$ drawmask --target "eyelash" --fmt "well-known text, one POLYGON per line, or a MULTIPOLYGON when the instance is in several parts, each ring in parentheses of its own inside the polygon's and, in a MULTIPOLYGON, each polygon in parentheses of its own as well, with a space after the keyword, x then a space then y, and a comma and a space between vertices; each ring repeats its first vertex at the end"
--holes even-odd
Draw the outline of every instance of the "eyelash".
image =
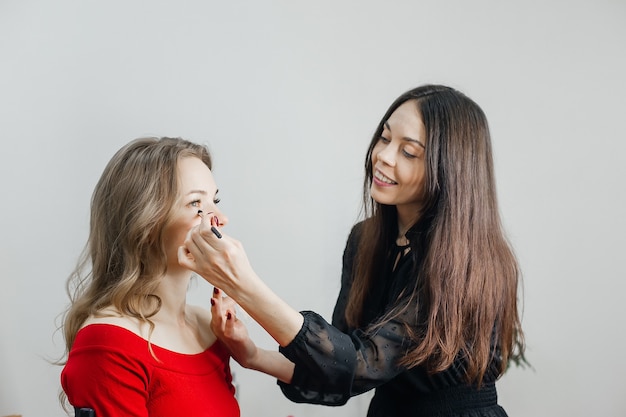
MULTIPOLYGON (((192 201, 188 204, 193 207, 197 207, 201 205, 201 200, 199 199, 197 199, 192 201)), ((216 198, 213 199, 213 203, 216 204, 220 203, 221 199, 216 197, 216 198)))
MULTIPOLYGON (((404 156, 410 159, 417 158, 417 156, 410 153, 403 149, 402 152, 404 156)), ((379 138, 379 140, 385 144, 387 144, 391 142, 391 140, 381 135, 379 138)))

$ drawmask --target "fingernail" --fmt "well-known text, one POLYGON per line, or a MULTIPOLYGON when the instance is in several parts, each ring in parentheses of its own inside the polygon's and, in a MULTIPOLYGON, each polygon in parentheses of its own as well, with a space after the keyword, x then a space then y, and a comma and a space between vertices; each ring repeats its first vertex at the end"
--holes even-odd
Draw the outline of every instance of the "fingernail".
POLYGON ((232 317, 232 315, 229 311, 227 314, 227 320, 230 320, 232 317))
POLYGON ((214 287, 213 293, 216 295, 219 293, 219 289, 216 287, 214 287))
POLYGON ((210 300, 211 305, 214 306, 215 305, 215 301, 212 297, 210 300))

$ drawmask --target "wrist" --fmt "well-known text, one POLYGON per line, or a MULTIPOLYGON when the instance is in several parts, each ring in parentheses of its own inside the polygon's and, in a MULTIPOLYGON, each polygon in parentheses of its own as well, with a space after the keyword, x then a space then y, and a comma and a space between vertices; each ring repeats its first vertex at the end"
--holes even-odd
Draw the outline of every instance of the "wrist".
POLYGON ((248 357, 245 364, 241 364, 244 368, 256 371, 262 370, 263 354, 264 350, 259 348, 255 346, 254 354, 248 357))

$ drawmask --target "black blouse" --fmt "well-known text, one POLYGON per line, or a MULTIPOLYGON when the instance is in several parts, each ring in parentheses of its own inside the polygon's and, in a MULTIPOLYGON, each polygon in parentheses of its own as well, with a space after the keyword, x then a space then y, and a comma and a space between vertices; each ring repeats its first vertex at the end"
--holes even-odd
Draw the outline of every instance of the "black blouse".
MULTIPOLYGON (((360 329, 352 329, 345 323, 344 314, 351 283, 353 261, 358 242, 358 223, 350 233, 343 258, 342 285, 334 312, 332 326, 315 312, 303 311, 304 325, 291 343, 279 350, 296 365, 291 384, 278 382, 285 396, 295 402, 337 406, 345 404, 349 398, 372 389, 376 390, 368 411, 367 417, 453 416, 476 417, 502 417, 507 415, 497 403, 495 382, 499 375, 498 364, 495 360, 486 372, 480 391, 465 381, 464 363, 460 357, 451 367, 441 373, 429 374, 422 365, 408 369, 397 364, 412 343, 406 334, 405 324, 417 329, 416 305, 406 309, 398 319, 388 321, 373 334, 369 334, 360 329)), ((385 276, 380 279, 369 295, 364 315, 371 322, 380 317, 397 303, 398 297, 407 285, 414 285, 414 268, 416 261, 414 254, 400 247, 395 254, 390 254, 385 276), (401 260, 393 267, 399 252, 401 260)))

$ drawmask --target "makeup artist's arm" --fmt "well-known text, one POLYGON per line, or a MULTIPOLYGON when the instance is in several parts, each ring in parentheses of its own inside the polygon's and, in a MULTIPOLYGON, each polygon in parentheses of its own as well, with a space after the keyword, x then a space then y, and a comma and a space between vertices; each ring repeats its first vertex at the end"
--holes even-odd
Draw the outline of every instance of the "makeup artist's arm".
POLYGON ((292 362, 279 352, 274 350, 269 350, 257 348, 257 354, 255 357, 248 361, 247 365, 241 365, 246 368, 258 371, 274 377, 287 384, 291 384, 295 366, 292 362))
POLYGON ((211 226, 208 221, 203 220, 200 225, 191 229, 183 246, 179 248, 178 258, 180 265, 194 271, 216 287, 221 289, 231 297, 282 346, 286 346, 293 340, 300 330, 304 321, 304 317, 279 297, 259 278, 250 265, 248 258, 240 242, 226 235, 219 238, 211 231, 211 226))

